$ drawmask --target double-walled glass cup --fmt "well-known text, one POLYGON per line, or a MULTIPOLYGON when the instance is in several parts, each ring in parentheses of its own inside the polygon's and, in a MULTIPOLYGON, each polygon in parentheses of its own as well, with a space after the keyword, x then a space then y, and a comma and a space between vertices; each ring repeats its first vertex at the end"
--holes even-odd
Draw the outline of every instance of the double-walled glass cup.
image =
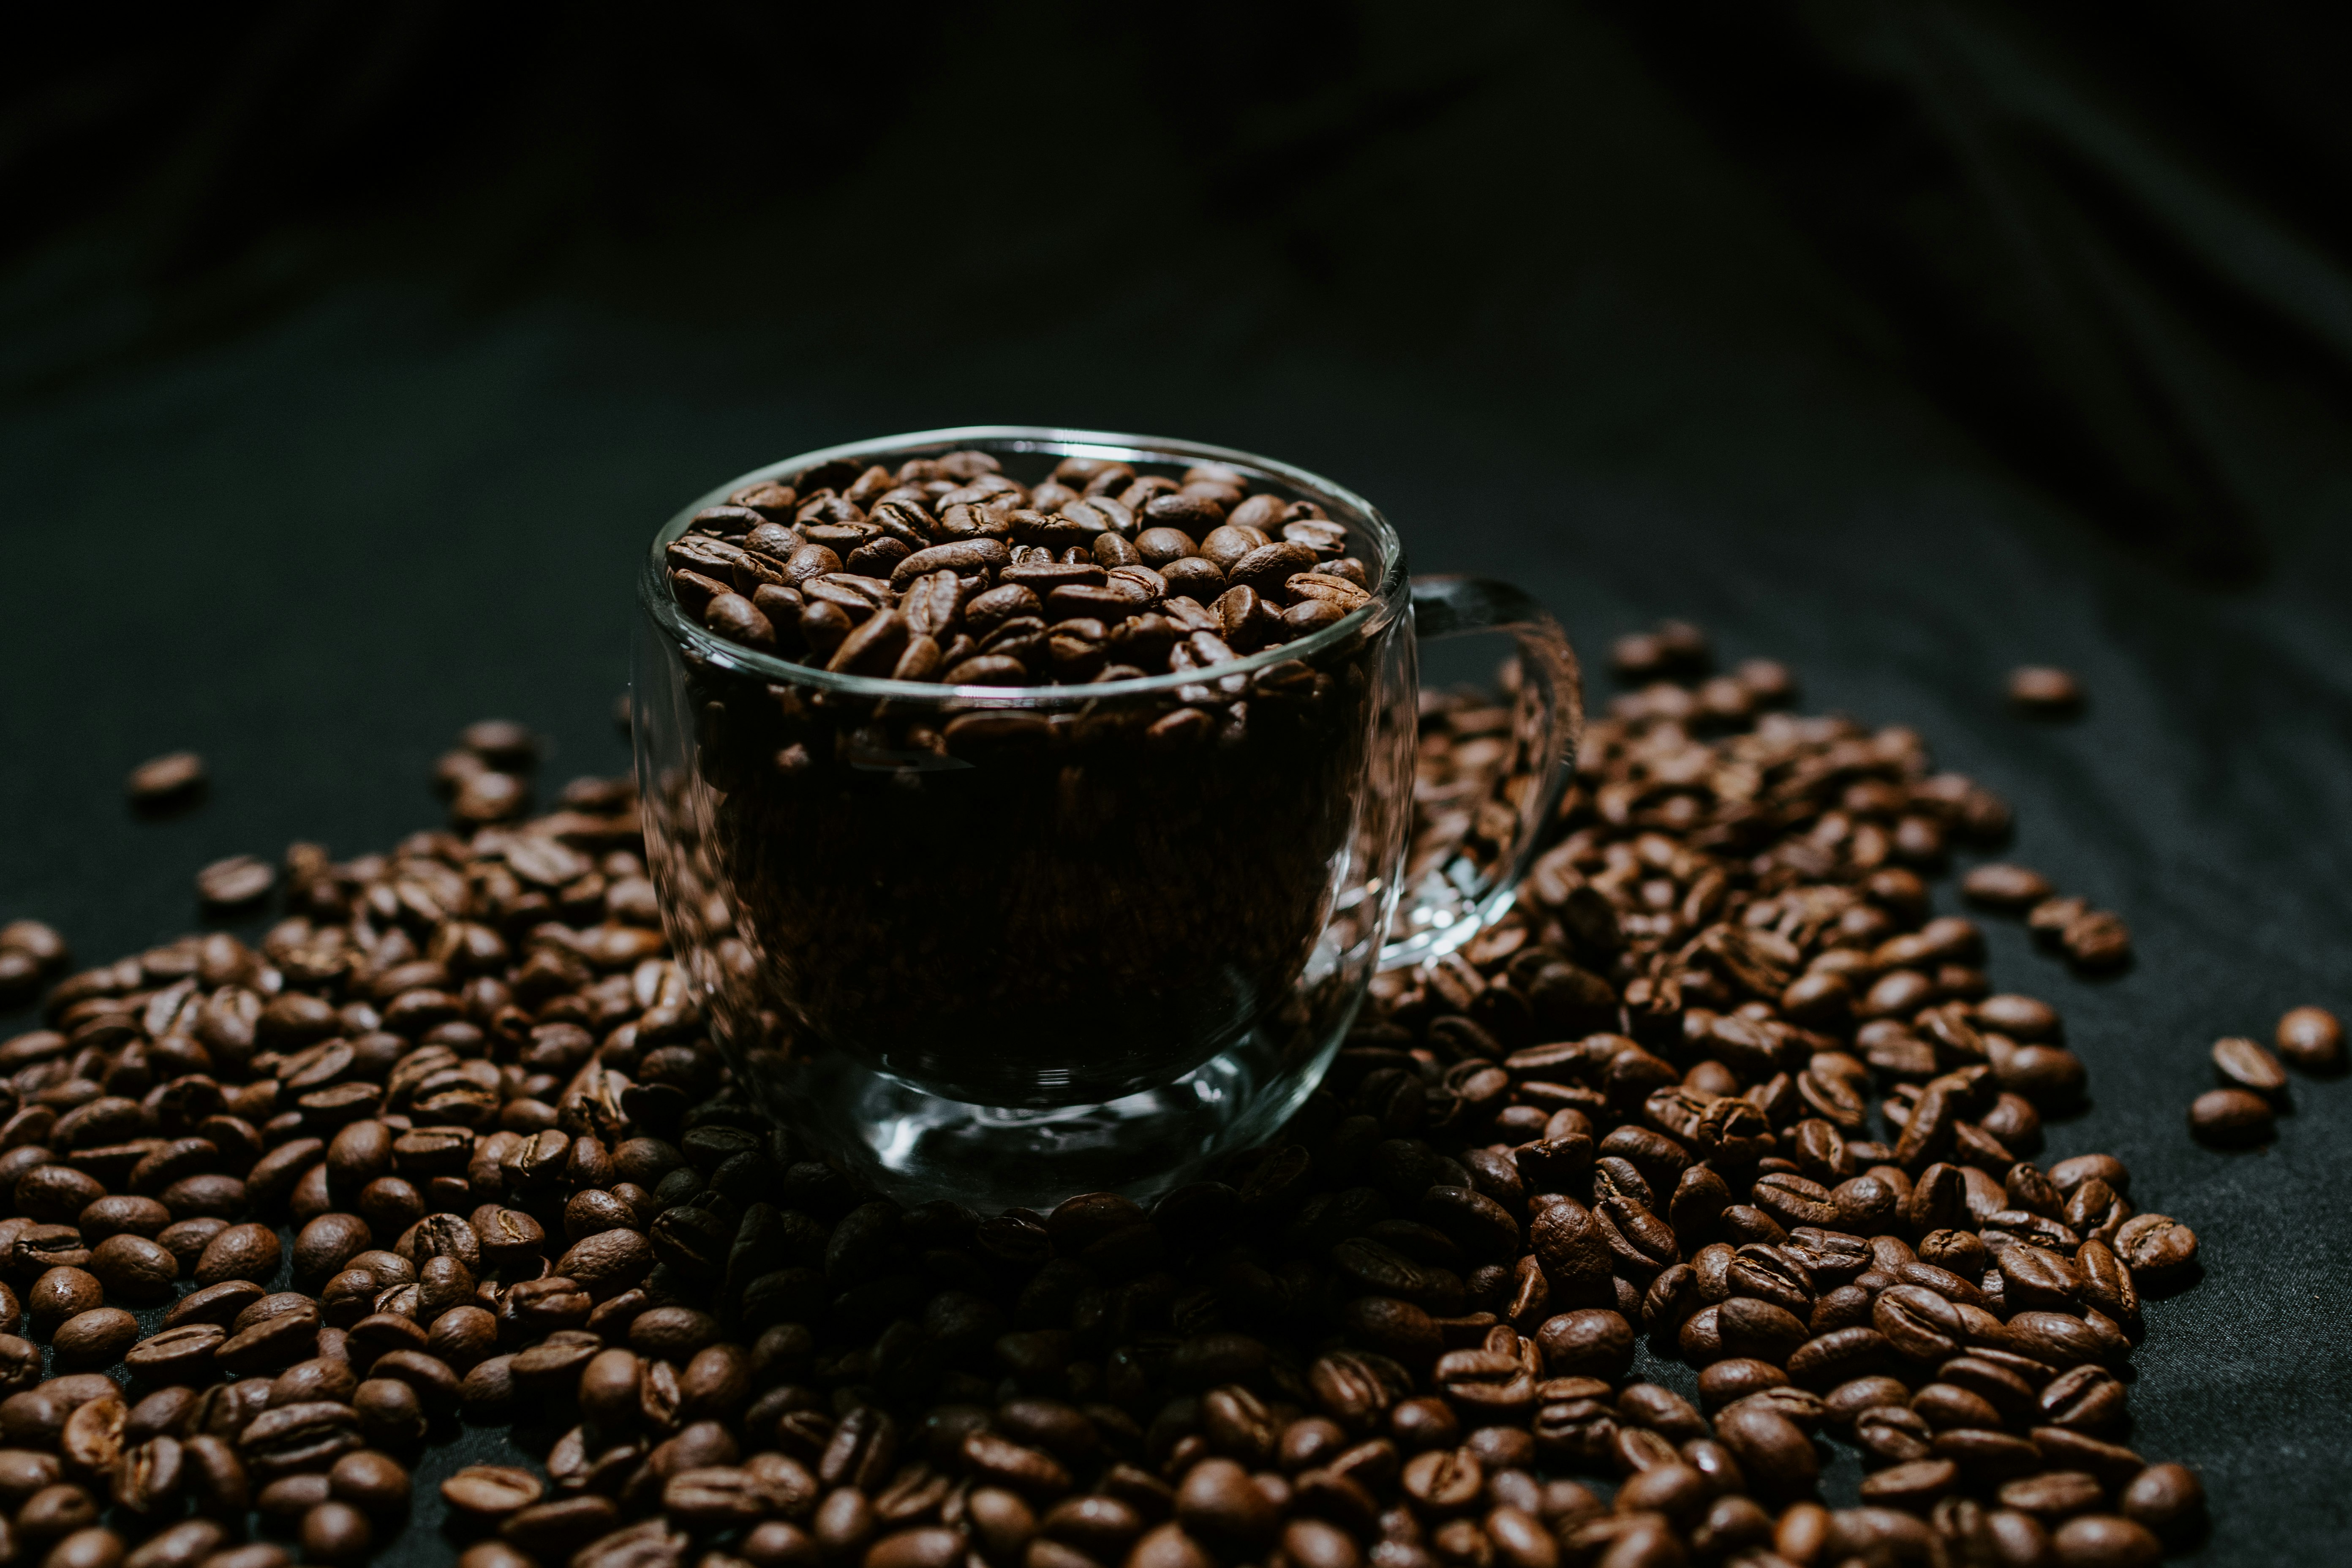
POLYGON ((812 452, 743 476, 682 510, 656 535, 642 577, 632 711, 646 837, 669 936, 711 1026, 748 1094, 812 1146, 900 1200, 1045 1208, 1072 1193, 1109 1188, 1149 1198, 1275 1132, 1313 1089, 1379 968, 1442 956, 1506 910, 1566 784, 1579 721, 1577 667, 1558 626, 1522 593, 1482 579, 1409 579, 1396 533, 1369 501, 1314 474, 1248 454, 1160 438, 1039 428, 981 427, 889 437, 812 452), (1222 465, 1343 525, 1373 591, 1345 620, 1228 665, 1084 684, 954 687, 836 673, 761 653, 710 633, 679 605, 669 581, 669 554, 701 510, 763 479, 810 489, 959 450, 988 453, 1012 479, 1034 487, 1067 457, 1110 460, 1174 479, 1194 465, 1222 465), (1519 646, 1509 758, 1488 798, 1444 803, 1453 829, 1406 866, 1418 727, 1416 638, 1476 630, 1508 633, 1519 646))

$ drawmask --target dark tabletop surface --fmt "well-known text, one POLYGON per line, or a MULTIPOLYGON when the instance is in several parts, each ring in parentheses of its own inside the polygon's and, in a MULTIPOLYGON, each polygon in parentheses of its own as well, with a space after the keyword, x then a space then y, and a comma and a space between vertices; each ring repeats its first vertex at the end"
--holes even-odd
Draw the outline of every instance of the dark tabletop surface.
MULTIPOLYGON (((1726 659, 1769 654, 1794 668, 1808 708, 1907 725, 2016 807, 2015 858, 2130 921, 2138 959, 2119 977, 2084 981, 1989 917, 1994 984, 2055 1003, 2092 1077, 2088 1109, 2052 1127, 2045 1159, 2105 1149, 2132 1167, 2135 1202, 2185 1220, 2202 1238, 2202 1282, 2148 1307, 2132 1444, 2202 1474, 2220 1525, 2199 1561, 2258 1563, 2306 1554, 2352 1528, 2340 1432, 2352 1391, 2343 1193, 2352 1186, 2352 1082, 2301 1080, 2270 1148, 2229 1155, 2190 1142, 2185 1108, 2212 1079, 2207 1047, 2306 1001, 2352 1011, 2352 450, 2336 332, 2352 292, 2314 241, 2300 356, 2154 262, 2137 300, 2167 408, 2197 416, 2162 437, 2204 473, 2205 500, 2095 476, 2069 486, 1996 417, 1997 378, 1959 392, 1873 289, 1670 59, 1605 7, 1538 18, 1498 5, 1486 32, 1421 47, 1393 19, 1356 40, 1350 74, 1297 94, 1311 123, 1202 150, 1168 111, 1071 140, 1055 221, 972 207, 1029 132, 984 115, 856 150, 885 210, 847 226, 677 220, 594 229, 557 266, 501 226, 565 176, 535 165, 449 205, 266 225, 200 266, 159 267, 138 226, 63 225, 12 250, 0 290, 0 919, 37 915, 98 963, 195 927, 194 868, 308 837, 350 856, 436 819, 429 767, 464 721, 509 715, 552 738, 547 782, 626 766, 611 708, 625 687, 633 568, 658 521, 714 481, 791 453, 860 436, 970 422, 1054 423, 1212 440, 1304 464, 1369 495, 1401 526, 1415 568, 1505 575, 1550 604, 1587 657, 1664 615, 1704 624, 1726 659), (131 763, 184 746, 210 760, 211 796, 183 817, 134 819, 120 791, 131 763), (2005 671, 2028 661, 2079 671, 2091 700, 2078 720, 2035 722, 2003 705, 2005 671), (908 208, 910 191, 953 193, 970 217, 940 232, 908 208), (1352 127, 1341 147, 1315 139, 1314 112, 1352 127), (957 251, 910 261, 911 236, 957 251)), ((1008 22, 956 46, 1010 69, 1037 40, 1008 22)), ((498 1447, 494 1431, 435 1453, 419 1484, 498 1447)), ((441 1555, 429 1500, 395 1561, 441 1555)))

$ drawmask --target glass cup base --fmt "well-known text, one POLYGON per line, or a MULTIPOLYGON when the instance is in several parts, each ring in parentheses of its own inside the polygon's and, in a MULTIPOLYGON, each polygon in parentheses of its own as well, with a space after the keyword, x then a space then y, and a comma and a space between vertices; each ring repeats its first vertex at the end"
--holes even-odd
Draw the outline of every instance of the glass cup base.
POLYGON ((907 1206, 946 1198, 988 1214, 1014 1206, 1046 1212, 1075 1192, 1113 1191, 1145 1204, 1206 1173, 1220 1157, 1265 1142, 1284 1124, 1319 1082, 1347 1028, 1345 1018, 1302 1069, 1295 1044, 1281 1048, 1261 1030, 1171 1083, 1098 1105, 1041 1109, 998 1107, 953 1100, 910 1086, 835 1052, 804 1064, 751 1058, 758 1099, 770 1108, 787 1108, 794 1131, 843 1163, 849 1174, 907 1206))

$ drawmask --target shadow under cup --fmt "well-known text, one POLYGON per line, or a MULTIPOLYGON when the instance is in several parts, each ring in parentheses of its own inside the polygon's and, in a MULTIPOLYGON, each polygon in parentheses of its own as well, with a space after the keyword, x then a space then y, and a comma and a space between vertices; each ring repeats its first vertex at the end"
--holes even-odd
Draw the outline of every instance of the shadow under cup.
MULTIPOLYGON (((1144 438, 1030 430, 971 430, 870 442, 809 455, 748 476, 683 511, 658 535, 642 583, 633 721, 647 844, 670 937, 717 1038, 751 1097, 809 1143, 900 1201, 1045 1207, 1073 1192, 1108 1188, 1147 1196, 1193 1177, 1220 1154, 1265 1141, 1299 1106, 1332 1058, 1389 941, 1412 809, 1416 690, 1411 595, 1394 533, 1369 503, 1315 477, 1241 454, 1144 438), (1211 671, 1075 686, 957 688, 839 675, 757 654, 698 627, 671 597, 663 554, 700 508, 760 478, 799 481, 978 448, 1034 486, 1066 455, 1108 458, 1171 476, 1200 461, 1240 468, 1257 488, 1321 505, 1379 583, 1371 602, 1335 626, 1211 671)), ((1479 887, 1418 902, 1405 947, 1439 952, 1500 910, 1517 867, 1503 867, 1479 887)), ((1529 798, 1531 828, 1550 801, 1529 798)))

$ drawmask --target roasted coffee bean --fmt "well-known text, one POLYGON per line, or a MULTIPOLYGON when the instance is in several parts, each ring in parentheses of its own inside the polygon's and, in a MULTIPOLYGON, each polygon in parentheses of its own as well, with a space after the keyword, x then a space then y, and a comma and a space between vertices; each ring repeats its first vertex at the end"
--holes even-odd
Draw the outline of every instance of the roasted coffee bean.
POLYGON ((544 1491, 541 1482, 530 1471, 518 1468, 478 1465, 462 1468, 441 1483, 440 1493, 451 1508, 478 1520, 500 1520, 539 1501, 544 1491))
POLYGON ((102 1306, 104 1290, 97 1279, 80 1268, 54 1266, 43 1271, 26 1291, 22 1310, 37 1331, 53 1333, 58 1325, 78 1315, 102 1306))
POLYGON ((169 1299, 179 1270, 177 1260, 168 1249, 141 1236, 117 1233, 98 1243, 91 1252, 89 1271, 100 1280, 110 1298, 137 1305, 149 1305, 169 1299))
POLYGON ((2278 1059, 2254 1041, 2242 1037, 2226 1037, 2215 1042, 2211 1053, 2216 1071, 2224 1084, 2272 1098, 2284 1094, 2287 1087, 2287 1076, 2278 1059))
POLYGON ((2264 1097, 2243 1088, 2211 1089, 2199 1096, 2190 1107, 2189 1120, 2191 1131, 2200 1141, 2221 1148, 2239 1148, 2267 1142, 2273 1133, 2273 1108, 2264 1097))
POLYGON ((256 1224, 238 1224, 222 1230, 207 1244, 192 1272, 198 1285, 209 1286, 234 1279, 266 1281, 275 1273, 282 1254, 278 1236, 270 1227, 256 1224))
POLYGON ((2166 1547, 2178 1548, 2192 1542, 2205 1528, 2205 1501, 2201 1485, 2193 1472, 2179 1464, 2167 1463, 2150 1466, 2133 1478, 2118 1499, 2118 1512, 2154 1534, 2166 1547))
POLYGON ((139 1321, 128 1311, 119 1308, 99 1307, 79 1313, 58 1326, 52 1344, 60 1363, 78 1366, 103 1366, 120 1360, 139 1338, 139 1321))
POLYGON ((253 904, 267 895, 276 883, 277 872, 268 862, 251 856, 236 856, 210 863, 198 873, 194 882, 199 899, 206 907, 226 910, 253 904))
POLYGON ((2298 1068, 2319 1076, 2340 1072, 2346 1058, 2343 1026, 2334 1014, 2315 1005, 2293 1008, 2280 1018, 2273 1037, 2280 1055, 2298 1068))
POLYGON ((364 1558, 374 1543, 374 1533, 365 1514, 348 1503, 331 1500, 314 1506, 303 1517, 299 1531, 306 1560, 331 1563, 353 1563, 364 1558))
POLYGON ((2003 864, 1987 864, 1972 868, 1962 879, 1962 891, 1972 900, 2003 910, 2021 912, 2051 897, 2053 889, 2046 878, 2024 867, 2003 864))
POLYGON ((2079 709, 2084 700, 2081 684, 2072 673, 2055 667, 2021 666, 2011 670, 2006 689, 2011 701, 2022 710, 2040 714, 2065 714, 2079 709))
POLYGON ((2053 1531, 2051 1543, 2056 1561, 2066 1568, 2152 1568, 2164 1555, 2160 1542, 2143 1526, 2128 1518, 2102 1514, 2087 1514, 2068 1521, 2053 1531))
MULTIPOLYGON (((497 1420, 579 1405, 540 1483, 484 1510, 543 1559, 688 1552, 657 1510, 711 1530, 754 1568, 825 1561, 921 1568, 964 1552, 1047 1568, 1286 1553, 1313 1568, 1532 1568, 1670 1549, 1712 1561, 1778 1544, 1793 1561, 1927 1553, 1926 1542, 2041 1541, 2028 1513, 1989 1507, 1998 1487, 2047 1473, 2089 1476, 2095 1499, 2042 1510, 2056 1524, 2135 1517, 2119 1363, 2141 1290, 2194 1278, 2194 1236, 2130 1207, 2128 1174, 2102 1156, 2032 1168, 2042 1106, 2079 1098, 2085 1078, 2046 1005, 1989 991, 1973 927, 1935 920, 1921 868, 2006 821, 1997 800, 1927 766, 1915 737, 1754 717, 1786 675, 1646 688, 1591 728, 1591 778, 1513 910, 1447 959, 1383 978, 1331 1078, 1267 1156, 1150 1214, 1097 1194, 1039 1217, 891 1208, 752 1121, 662 939, 626 784, 584 780, 552 823, 417 838, 339 868, 310 846, 287 858, 290 916, 255 952, 226 936, 153 952, 60 995, 53 1030, 5 1044, 18 1086, 0 1179, 25 1196, 0 1247, 5 1310, 96 1358, 134 1306, 198 1284, 125 1359, 153 1394, 114 1424, 120 1398, 66 1380, 0 1410, 0 1436, 121 1451, 100 1485, 126 1520, 163 1505, 238 1516, 253 1485, 290 1531, 344 1510, 380 1536, 398 1528, 406 1471, 367 1443, 413 1444, 443 1411, 497 1420), (1814 1429, 1881 1454, 1862 1510, 1763 1511, 1808 1484, 1814 1429), (1618 1394, 1635 1318, 1702 1360, 1698 1394, 1724 1434, 1664 1390, 1618 1394), (1767 755, 1762 816, 1737 818, 1709 773, 1767 755), (264 1294, 285 1260, 243 1228, 290 1212, 298 1296, 264 1294), (1617 1516, 1538 1465, 1624 1474, 1617 1516), (1869 1142, 1877 1085, 1890 1079, 1888 1146, 1869 1142), (900 1447, 879 1407, 923 1415, 900 1447)), ((882 472, 847 465, 704 517, 681 544, 710 605, 745 598, 786 657, 915 679, 957 671, 1014 682, 1184 671, 1345 618, 1386 563, 1350 556, 1347 531, 1219 471, 1171 477, 1084 462, 1034 491, 961 454, 882 472), (943 543, 975 546, 978 570, 887 576, 943 543)), ((1483 864, 1514 837, 1516 713, 1443 693, 1421 714, 1416 831, 1431 853, 1483 864)), ((1311 660, 1289 660, 1154 736, 1202 746, 1322 698, 1311 660)), ((534 745, 452 765, 467 830, 520 810, 534 745)), ((2120 924, 2076 901, 2038 921, 2081 963, 2127 951, 2120 924)), ((983 713, 906 749, 1067 742, 983 713)), ((2004 908, 2053 901, 2031 872, 1981 868, 1966 890, 2004 908)), ((834 752, 793 733, 755 763, 813 784, 834 752)), ((2224 1081, 2273 1096, 2278 1078, 2232 1046, 2224 1081)), ((1698 681, 1702 647, 1676 632, 1670 668, 1698 681)), ((7 1386, 31 1391, 43 1352, 27 1342, 7 1386)))
MULTIPOLYGON (((236 1438, 237 1447, 248 1468, 264 1479, 324 1467, 342 1453, 360 1447, 362 1423, 354 1407, 325 1401, 269 1408, 250 1419, 236 1438)), ((362 1400, 373 1384, 362 1384, 360 1396, 362 1400)))
POLYGON ((1548 1319, 1536 1334, 1549 1375, 1615 1378, 1623 1375, 1633 1353, 1633 1332, 1624 1317, 1606 1309, 1581 1309, 1548 1319))
POLYGON ((143 811, 157 811, 185 804, 203 792, 207 774, 203 758, 194 752, 177 752, 155 757, 132 769, 126 781, 126 793, 132 805, 143 811))
POLYGON ((308 1473, 282 1477, 263 1486, 254 1500, 254 1507, 265 1516, 280 1522, 297 1521, 311 1509, 330 1500, 331 1492, 327 1478, 324 1474, 308 1473))
POLYGON ((1801 1490, 1810 1485, 1818 1471, 1818 1460, 1802 1430, 1780 1414, 1744 1405, 1720 1413, 1716 1422, 1718 1439, 1732 1452, 1751 1481, 1773 1493, 1801 1490))

